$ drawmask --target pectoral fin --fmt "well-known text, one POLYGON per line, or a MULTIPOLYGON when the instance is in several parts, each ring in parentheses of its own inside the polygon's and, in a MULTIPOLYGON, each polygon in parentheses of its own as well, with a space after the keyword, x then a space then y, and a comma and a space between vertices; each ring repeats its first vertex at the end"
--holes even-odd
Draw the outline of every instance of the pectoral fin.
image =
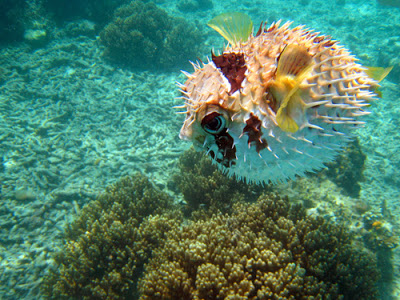
POLYGON ((309 74, 313 68, 312 57, 305 48, 298 45, 288 45, 282 52, 278 62, 275 82, 271 86, 271 90, 275 99, 278 100, 279 107, 276 116, 276 120, 280 128, 284 131, 293 133, 299 130, 299 124, 297 124, 294 118, 299 112, 303 113, 303 107, 302 92, 300 88, 300 85, 309 74))
POLYGON ((298 125, 295 121, 290 115, 290 112, 294 109, 299 109, 295 107, 297 103, 301 103, 301 99, 296 99, 294 98, 299 96, 297 95, 293 95, 290 102, 289 100, 284 107, 280 107, 276 115, 276 120, 278 124, 279 127, 284 131, 293 133, 299 130, 299 126, 298 125))

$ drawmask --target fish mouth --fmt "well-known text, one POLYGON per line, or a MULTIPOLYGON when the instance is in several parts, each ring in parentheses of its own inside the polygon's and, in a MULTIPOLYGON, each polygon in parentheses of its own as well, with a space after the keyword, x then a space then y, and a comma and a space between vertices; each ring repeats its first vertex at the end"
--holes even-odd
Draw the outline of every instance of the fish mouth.
POLYGON ((236 147, 234 144, 234 140, 230 134, 225 130, 219 134, 213 136, 215 144, 218 148, 217 154, 212 148, 212 146, 207 147, 208 153, 211 157, 213 159, 220 164, 227 168, 231 167, 231 166, 236 164, 236 147))

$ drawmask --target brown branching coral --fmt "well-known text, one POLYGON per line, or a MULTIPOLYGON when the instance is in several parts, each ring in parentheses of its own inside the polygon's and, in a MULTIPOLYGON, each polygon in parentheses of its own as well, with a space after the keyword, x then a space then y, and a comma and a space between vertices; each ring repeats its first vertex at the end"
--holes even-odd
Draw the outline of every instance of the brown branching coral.
POLYGON ((221 172, 203 152, 196 152, 192 147, 180 157, 178 165, 180 172, 173 177, 174 182, 178 187, 184 198, 187 203, 187 212, 191 212, 201 208, 206 209, 212 212, 220 211, 224 213, 231 211, 233 203, 245 200, 248 202, 252 202, 256 201, 263 191, 268 191, 270 187, 244 183, 228 177, 221 172))
POLYGON ((194 26, 183 19, 177 18, 170 16, 163 10, 159 8, 153 3, 145 3, 141 1, 132 1, 130 4, 122 6, 116 10, 113 21, 108 24, 100 34, 101 40, 106 48, 105 54, 114 61, 133 67, 159 70, 169 68, 179 68, 190 59, 195 58, 198 53, 202 38, 201 34, 194 26))
POLYGON ((155 189, 148 179, 142 175, 138 174, 134 177, 127 177, 108 188, 104 194, 84 208, 76 221, 72 224, 67 232, 67 241, 63 251, 59 252, 56 257, 58 268, 47 278, 43 289, 49 298, 58 299, 68 296, 77 297, 81 299, 123 299, 132 298, 135 293, 137 279, 141 272, 143 264, 148 260, 153 249, 163 243, 165 233, 180 223, 180 214, 167 211, 172 208, 172 200, 165 194, 155 189))
POLYGON ((175 227, 170 232, 163 248, 156 249, 139 284, 141 299, 262 299, 377 299, 376 284, 378 276, 375 259, 371 254, 355 249, 351 243, 351 238, 344 228, 338 227, 326 222, 321 218, 306 217, 304 211, 296 207, 290 211, 288 200, 273 196, 263 196, 254 204, 235 204, 232 215, 216 215, 205 221, 196 221, 180 228, 175 227))
MULTIPOLYGON (((132 178, 126 178, 108 188, 103 195, 83 209, 79 218, 68 228, 66 245, 56 256, 57 268, 46 278, 43 290, 48 298, 57 299, 69 298, 90 299, 185 299, 377 299, 376 282, 378 278, 375 256, 353 246, 352 238, 345 229, 327 222, 322 218, 307 216, 304 209, 299 206, 290 207, 288 200, 271 194, 262 196, 254 203, 234 202, 229 214, 222 215, 216 207, 215 214, 206 213, 203 218, 196 217, 184 224, 180 212, 172 209, 171 199, 157 189, 143 176, 139 174, 132 178)), ((194 157, 185 156, 192 162, 194 157)))

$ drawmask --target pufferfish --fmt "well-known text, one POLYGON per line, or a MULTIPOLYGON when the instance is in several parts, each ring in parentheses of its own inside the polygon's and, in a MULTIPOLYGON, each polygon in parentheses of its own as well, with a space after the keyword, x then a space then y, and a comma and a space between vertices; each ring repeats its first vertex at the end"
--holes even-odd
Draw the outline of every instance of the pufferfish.
POLYGON ((371 70, 358 64, 356 59, 349 51, 327 36, 321 35, 301 26, 290 29, 291 21, 283 24, 279 21, 267 27, 262 22, 257 33, 253 35, 253 23, 247 15, 240 13, 226 13, 213 19, 207 24, 221 34, 229 42, 221 55, 215 55, 212 51, 212 56, 207 63, 192 63, 195 69, 193 74, 183 72, 187 77, 186 83, 179 85, 185 103, 182 107, 186 118, 180 132, 180 139, 192 141, 196 149, 204 149, 224 172, 239 179, 257 183, 282 182, 323 168, 325 163, 333 160, 338 153, 354 135, 354 130, 365 123, 359 118, 370 113, 363 109, 376 99, 378 83, 390 70, 381 68, 371 70), (378 78, 373 79, 369 75, 372 71, 378 78))

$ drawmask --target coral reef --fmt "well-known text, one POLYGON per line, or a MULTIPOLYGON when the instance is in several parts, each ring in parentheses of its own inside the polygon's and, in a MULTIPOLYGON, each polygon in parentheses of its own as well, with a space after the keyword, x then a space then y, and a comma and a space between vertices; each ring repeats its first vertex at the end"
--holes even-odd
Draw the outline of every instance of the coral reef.
POLYGON ((218 211, 225 213, 231 211, 233 203, 245 200, 248 202, 252 202, 256 201, 263 191, 268 191, 273 187, 267 186, 263 186, 241 182, 227 176, 222 173, 203 152, 198 152, 191 148, 180 157, 178 165, 180 172, 173 177, 173 181, 183 195, 187 205, 186 214, 201 208, 206 209, 214 213, 218 211))
POLYGON ((145 268, 144 277, 139 281, 140 299, 284 299, 377 299, 376 281, 379 277, 374 256, 352 246, 352 239, 345 229, 328 223, 322 218, 306 217, 305 212, 297 206, 290 210, 288 200, 271 195, 261 197, 256 204, 236 204, 232 215, 216 215, 205 221, 192 222, 180 228, 176 227, 170 232, 163 248, 154 249, 153 257, 145 268))
POLYGON ((363 227, 362 238, 365 246, 375 252, 381 276, 381 280, 379 282, 379 287, 382 299, 391 298, 389 295, 389 291, 393 291, 395 274, 393 256, 394 252, 392 250, 398 246, 399 242, 399 230, 396 220, 387 209, 385 200, 383 200, 381 204, 381 213, 368 212, 363 215, 363 227))
POLYGON ((343 152, 339 154, 335 161, 326 164, 329 169, 325 169, 317 174, 322 174, 326 176, 337 185, 343 189, 343 190, 348 196, 356 198, 359 197, 361 189, 359 182, 364 180, 363 173, 366 156, 362 151, 361 147, 357 138, 356 138, 347 146, 343 152))
POLYGON ((59 299, 66 296, 79 297, 85 299, 128 299, 135 293, 135 283, 138 275, 154 248, 162 244, 164 234, 179 224, 179 214, 166 211, 172 208, 171 199, 165 194, 155 189, 148 179, 142 175, 138 174, 134 177, 127 177, 108 188, 104 194, 84 208, 80 216, 68 229, 66 235, 67 241, 63 250, 56 254, 56 262, 58 266, 46 279, 43 288, 44 293, 50 298, 59 299))
POLYGON ((194 26, 182 19, 175 18, 169 15, 163 10, 159 8, 153 3, 144 3, 140 1, 134 1, 129 4, 121 7, 116 10, 113 21, 106 26, 100 34, 101 40, 106 48, 105 54, 112 60, 118 63, 138 68, 154 69, 158 70, 163 69, 167 69, 172 67, 179 68, 190 59, 194 59, 198 53, 202 40, 200 32, 194 26))
POLYGON ((385 220, 383 216, 379 214, 375 214, 371 212, 367 212, 363 217, 364 228, 365 230, 364 235, 363 235, 366 246, 376 251, 382 250, 386 250, 395 248, 399 243, 399 235, 397 231, 389 220, 385 220))
MULTIPOLYGON (((170 198, 153 187, 145 176, 138 174, 132 178, 128 177, 106 189, 105 193, 82 209, 80 216, 71 224, 66 232, 66 245, 55 255, 57 266, 46 278, 42 290, 48 298, 57 299, 72 297, 87 299, 224 299, 344 299, 376 299, 378 275, 375 256, 365 250, 354 246, 352 237, 344 228, 328 222, 323 218, 306 216, 305 210, 299 204, 291 207, 288 199, 271 194, 263 195, 255 203, 245 203, 239 200, 232 204, 231 214, 207 213, 201 219, 197 216, 185 223, 179 210, 174 209, 170 198)), ((195 152, 189 151, 181 158, 182 174, 191 174, 182 167, 189 168, 189 164, 204 159, 195 152)), ((215 178, 215 170, 209 165, 204 170, 198 169, 200 180, 215 178), (210 172, 210 177, 205 176, 204 172, 210 172)), ((242 191, 241 197, 249 196, 242 191)))

